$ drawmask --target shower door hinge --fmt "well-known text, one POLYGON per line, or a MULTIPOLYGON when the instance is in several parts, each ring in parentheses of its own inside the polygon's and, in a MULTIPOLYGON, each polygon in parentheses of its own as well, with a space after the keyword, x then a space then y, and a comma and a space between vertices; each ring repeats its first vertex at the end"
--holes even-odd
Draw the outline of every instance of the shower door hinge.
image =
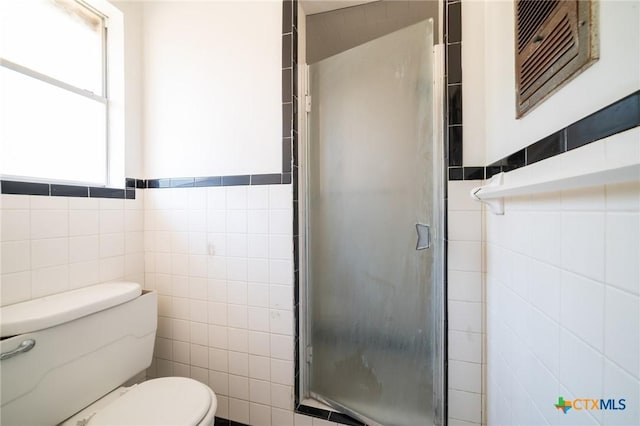
POLYGON ((313 351, 312 346, 307 346, 306 351, 306 362, 309 364, 313 363, 312 362, 313 351))
POLYGON ((311 112, 312 102, 312 100, 311 95, 305 95, 305 111, 307 112, 311 112))

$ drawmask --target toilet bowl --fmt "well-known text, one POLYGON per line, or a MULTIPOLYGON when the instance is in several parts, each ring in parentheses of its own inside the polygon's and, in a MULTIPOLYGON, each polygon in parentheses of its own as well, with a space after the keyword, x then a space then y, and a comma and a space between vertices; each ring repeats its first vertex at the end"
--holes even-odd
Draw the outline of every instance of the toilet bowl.
POLYGON ((152 379, 127 387, 121 386, 151 365, 157 325, 157 296, 155 292, 142 290, 139 284, 128 282, 106 283, 6 306, 0 308, 0 365, 2 374, 0 398, 0 423, 4 426, 20 425, 115 426, 121 425, 142 426, 213 426, 217 404, 216 395, 208 386, 190 378, 170 377, 152 379))
POLYGON ((180 377, 167 377, 149 380, 129 387, 119 388, 97 401, 62 423, 61 426, 111 426, 115 425, 130 426, 214 426, 217 403, 216 396, 210 388, 194 380, 180 377))

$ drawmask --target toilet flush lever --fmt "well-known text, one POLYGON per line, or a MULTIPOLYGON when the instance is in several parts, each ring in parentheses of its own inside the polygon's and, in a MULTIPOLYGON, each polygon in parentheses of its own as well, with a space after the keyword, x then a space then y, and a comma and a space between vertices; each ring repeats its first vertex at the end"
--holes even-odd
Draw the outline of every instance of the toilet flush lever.
POLYGON ((414 226, 416 226, 417 235, 417 239, 416 250, 422 250, 426 249, 430 247, 430 229, 429 225, 418 223, 414 226))
POLYGON ((35 340, 31 339, 27 339, 22 342, 16 349, 6 352, 0 353, 0 361, 8 359, 20 354, 30 351, 36 344, 35 340))

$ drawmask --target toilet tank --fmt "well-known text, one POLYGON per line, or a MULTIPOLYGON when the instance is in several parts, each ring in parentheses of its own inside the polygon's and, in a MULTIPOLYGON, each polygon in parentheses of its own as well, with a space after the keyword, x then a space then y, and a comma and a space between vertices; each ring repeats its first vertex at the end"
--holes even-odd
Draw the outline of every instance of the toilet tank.
POLYGON ((1 394, 0 422, 3 426, 20 425, 55 425, 103 396, 148 367, 151 363, 157 323, 157 297, 155 292, 142 291, 139 284, 128 282, 99 284, 0 308, 0 350, 3 358, 0 362, 1 394), (20 351, 21 346, 27 350, 31 340, 36 344, 27 351, 20 351))

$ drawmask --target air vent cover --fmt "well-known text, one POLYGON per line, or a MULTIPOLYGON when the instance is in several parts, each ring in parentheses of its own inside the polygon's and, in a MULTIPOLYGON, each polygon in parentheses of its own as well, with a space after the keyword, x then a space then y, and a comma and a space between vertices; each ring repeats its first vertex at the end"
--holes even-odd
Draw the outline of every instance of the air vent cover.
POLYGON ((597 26, 597 3, 593 0, 517 0, 515 9, 516 29, 515 35, 516 61, 516 114, 519 118, 558 89, 565 83, 598 59, 597 26))

